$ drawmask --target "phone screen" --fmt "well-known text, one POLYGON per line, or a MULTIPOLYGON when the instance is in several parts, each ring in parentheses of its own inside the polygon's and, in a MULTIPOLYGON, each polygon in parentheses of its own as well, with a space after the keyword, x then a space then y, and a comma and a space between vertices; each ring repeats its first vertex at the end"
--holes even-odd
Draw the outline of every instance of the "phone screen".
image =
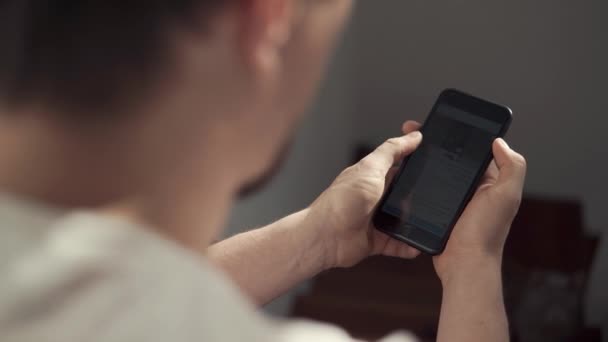
POLYGON ((385 214, 396 219, 396 224, 390 229, 402 236, 409 237, 413 230, 417 231, 417 236, 440 242, 450 230, 452 225, 462 209, 463 204, 474 187, 479 175, 484 172, 489 160, 493 141, 503 133, 505 122, 499 122, 450 104, 439 102, 423 126, 423 142, 409 158, 386 195, 379 209, 385 214))

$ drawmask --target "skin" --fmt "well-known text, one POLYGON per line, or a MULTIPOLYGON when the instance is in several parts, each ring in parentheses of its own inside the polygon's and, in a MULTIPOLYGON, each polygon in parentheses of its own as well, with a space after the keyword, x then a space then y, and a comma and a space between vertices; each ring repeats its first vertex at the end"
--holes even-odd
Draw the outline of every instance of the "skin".
MULTIPOLYGON (((176 28, 170 32, 172 58, 164 71, 165 78, 154 86, 150 95, 108 116, 108 121, 71 122, 55 108, 35 99, 17 108, 0 105, 0 143, 0 187, 5 192, 64 209, 86 208, 140 223, 194 251, 198 251, 227 272, 246 294, 257 304, 266 303, 299 282, 331 267, 350 267, 370 255, 381 254, 411 259, 419 252, 374 230, 369 221, 396 163, 415 150, 421 140, 417 123, 409 122, 404 125, 406 135, 388 140, 362 161, 346 169, 310 206, 271 225, 211 245, 223 228, 227 214, 243 186, 262 179, 284 149, 319 84, 333 46, 345 24, 353 1, 347 0, 250 0, 234 2, 213 15, 208 33, 193 32, 176 28)), ((444 290, 439 333, 439 341, 508 341, 508 332, 502 297, 500 269, 504 242, 520 200, 525 174, 525 160, 500 140, 494 143, 495 162, 457 224, 444 253, 433 260, 444 290)))

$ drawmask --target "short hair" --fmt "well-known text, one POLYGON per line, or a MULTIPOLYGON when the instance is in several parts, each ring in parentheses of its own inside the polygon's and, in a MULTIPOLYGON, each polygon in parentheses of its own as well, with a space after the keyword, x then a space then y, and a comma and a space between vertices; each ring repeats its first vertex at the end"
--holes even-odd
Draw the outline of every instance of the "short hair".
POLYGON ((203 26, 208 15, 227 0, 1 0, 0 5, 0 102, 9 106, 25 104, 31 101, 40 101, 63 107, 102 112, 118 103, 130 101, 129 97, 150 85, 166 62, 169 43, 167 32, 178 25, 190 25, 203 26))

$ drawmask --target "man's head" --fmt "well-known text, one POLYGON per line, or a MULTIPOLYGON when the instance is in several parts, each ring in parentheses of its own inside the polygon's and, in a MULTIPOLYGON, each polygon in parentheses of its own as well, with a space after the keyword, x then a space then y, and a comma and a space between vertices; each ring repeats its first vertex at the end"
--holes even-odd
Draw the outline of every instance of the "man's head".
MULTIPOLYGON (((31 134, 52 131, 51 138, 37 139, 46 142, 61 140, 58 144, 80 161, 76 169, 70 164, 75 190, 66 196, 69 203, 101 203, 123 197, 163 195, 167 201, 174 196, 195 198, 199 187, 210 187, 208 176, 216 178, 216 185, 234 193, 242 186, 262 177, 293 134, 294 127, 312 97, 321 77, 333 44, 347 17, 352 0, 153 0, 147 1, 7 0, 0 5, 0 128, 7 133, 29 128, 31 134), (97 178, 98 189, 87 193, 87 176, 97 178)), ((14 146, 32 146, 21 134, 15 134, 10 142, 14 146)), ((61 166, 49 166, 57 183, 62 179, 61 166)))

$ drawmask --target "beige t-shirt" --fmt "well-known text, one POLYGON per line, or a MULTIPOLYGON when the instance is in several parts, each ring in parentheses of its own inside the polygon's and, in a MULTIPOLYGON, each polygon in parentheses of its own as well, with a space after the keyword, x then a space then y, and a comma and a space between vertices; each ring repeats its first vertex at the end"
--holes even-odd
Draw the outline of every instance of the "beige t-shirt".
MULTIPOLYGON (((352 341, 345 332, 332 326, 305 321, 282 321, 270 319, 255 309, 227 278, 200 256, 192 253, 144 228, 116 218, 89 212, 65 213, 3 197, 0 200, 0 342, 134 341, 204 341, 331 342, 352 341)), ((395 334, 382 341, 389 342, 409 342, 414 340, 407 334, 395 334)))

